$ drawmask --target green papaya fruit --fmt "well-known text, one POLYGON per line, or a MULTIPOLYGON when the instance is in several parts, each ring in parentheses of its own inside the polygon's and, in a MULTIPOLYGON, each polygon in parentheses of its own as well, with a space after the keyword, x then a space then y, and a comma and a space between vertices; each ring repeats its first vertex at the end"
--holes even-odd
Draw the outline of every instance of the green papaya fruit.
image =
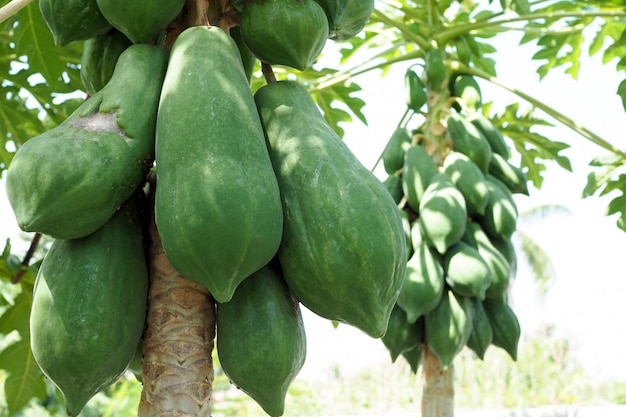
POLYGON ((411 228, 414 252, 408 262, 402 286, 398 298, 397 303, 406 313, 408 322, 413 323, 420 317, 432 311, 438 304, 442 296, 445 282, 444 270, 439 255, 432 250, 420 237, 419 225, 416 221, 411 228))
POLYGON ((475 297, 481 300, 485 298, 486 291, 492 280, 491 272, 488 266, 481 256, 477 249, 468 244, 463 241, 459 241, 448 249, 443 257, 443 263, 446 282, 452 289, 457 294, 468 297, 475 297))
POLYGON ((373 337, 382 336, 401 287, 407 260, 405 237, 400 213, 389 193, 382 184, 355 156, 325 120, 307 90, 294 81, 277 81, 263 87, 255 93, 256 103, 264 126, 272 161, 279 183, 285 216, 283 238, 278 254, 286 282, 297 298, 312 311, 325 318, 353 325, 373 337))
POLYGON ((411 239, 411 225, 408 214, 405 210, 398 209, 400 213, 402 221, 403 228, 405 236, 406 247, 407 261, 413 253, 413 249, 411 239))
POLYGON ((487 198, 488 190, 485 178, 479 167, 465 155, 459 152, 453 151, 445 157, 443 164, 443 172, 450 177, 465 199, 468 215, 473 216, 479 214, 484 214, 487 198))
POLYGON ((389 175, 382 183, 389 192, 393 199, 396 204, 397 204, 401 201, 403 196, 402 183, 402 177, 395 175, 389 175))
POLYGON ((396 304, 393 309, 390 316, 386 332, 380 339, 389 352, 393 363, 402 353, 415 347, 421 342, 421 337, 418 326, 414 323, 409 323, 406 313, 401 307, 396 304))
POLYGON ((484 310, 482 302, 474 297, 472 297, 467 300, 472 306, 471 310, 472 314, 472 331, 467 342, 467 347, 471 349, 483 361, 487 349, 492 342, 493 334, 489 320, 484 310))
POLYGON ((167 60, 165 52, 156 46, 132 45, 121 54, 111 79, 106 86, 86 101, 60 125, 28 141, 18 149, 7 172, 7 193, 20 227, 26 231, 35 231, 60 239, 71 239, 86 236, 102 226, 143 181, 153 162, 156 112, 167 60))
POLYGON ((509 240, 516 229, 518 214, 516 204, 509 194, 507 194, 508 190, 488 176, 486 177, 489 191, 484 215, 480 216, 476 219, 491 238, 503 240, 509 240))
POLYGON ((427 83, 430 89, 437 91, 441 89, 447 78, 447 71, 444 62, 444 57, 443 52, 441 49, 433 47, 426 52, 426 63, 425 70, 427 83))
POLYGON ((490 238, 490 241, 495 248, 502 254, 511 267, 511 275, 514 276, 516 271, 517 258, 515 249, 513 244, 511 240, 503 240, 490 238))
POLYGON ((231 36, 234 40, 238 47, 247 79, 249 82, 252 78, 257 61, 256 57, 245 44, 242 37, 241 32, 240 26, 233 26, 229 31, 231 36))
POLYGON ((405 88, 406 100, 408 108, 415 112, 419 112, 426 103, 427 101, 427 95, 425 87, 419 75, 413 70, 409 68, 405 73, 405 88))
MULTIPOLYGON (((409 365, 412 373, 416 374, 420 366, 423 354, 423 343, 421 342, 417 344, 417 345, 410 349, 402 352, 401 355, 407 362, 409 365)), ((418 326, 418 330, 420 337, 420 341, 423 337, 423 325, 418 326)))
POLYGON ((262 127, 235 42, 225 31, 218 27, 194 26, 181 33, 172 46, 157 116, 156 133, 157 188, 155 194, 155 218, 165 252, 175 269, 188 279, 204 285, 218 302, 228 302, 238 284, 273 258, 281 241, 283 219, 278 184, 271 165, 262 127))
POLYGON ((329 31, 328 38, 335 41, 344 41, 349 39, 361 32, 367 23, 374 9, 375 4, 374 0, 315 0, 323 9, 326 14, 329 26, 329 31))
POLYGON ((424 319, 424 327, 426 343, 432 352, 436 355, 440 362, 443 370, 447 370, 452 364, 455 357, 462 349, 466 344, 471 334, 472 328, 472 317, 471 306, 466 297, 456 295, 452 290, 446 289, 442 297, 440 302, 435 309, 426 315, 424 319))
POLYGON ((420 215, 419 220, 422 236, 429 246, 434 247, 438 253, 443 255, 447 249, 460 240, 463 235, 467 221, 467 212, 465 200, 450 178, 444 174, 436 174, 427 188, 420 203, 419 210, 420 215))
POLYGON ((451 113, 447 120, 447 131, 453 146, 453 150, 464 154, 477 165, 484 174, 487 173, 492 153, 490 145, 480 131, 470 122, 463 116, 457 113, 451 113))
POLYGON ((518 193, 526 195, 529 195, 528 184, 527 185, 528 180, 525 173, 519 168, 509 163, 505 158, 498 154, 493 154, 488 169, 489 173, 504 183, 512 193, 518 193))
POLYGON ((146 314, 148 279, 148 270, 136 206, 128 202, 105 225, 89 236, 77 239, 54 241, 39 270, 34 288, 32 309, 30 319, 31 346, 34 357, 42 371, 63 393, 68 416, 77 416, 86 404, 95 394, 115 382, 125 371, 134 358, 141 338, 146 314))
POLYGON ((478 111, 482 104, 482 97, 480 87, 473 76, 465 74, 458 74, 455 76, 451 77, 451 86, 450 92, 452 96, 460 98, 470 110, 474 112, 478 111))
POLYGON ((458 59, 465 64, 469 65, 473 54, 471 49, 466 36, 460 36, 455 39, 454 44, 458 59))
POLYGON ((477 250, 481 257, 487 265, 491 273, 491 281, 489 286, 486 291, 486 297, 501 299, 508 289, 511 274, 510 269, 510 265, 506 258, 493 244, 481 226, 475 222, 469 222, 466 228, 466 232, 462 240, 477 250))
POLYGON ((472 124, 480 131, 488 142, 491 148, 493 153, 498 154, 506 159, 509 158, 510 151, 508 146, 506 143, 502 134, 493 124, 489 119, 479 114, 474 114, 470 119, 472 124))
POLYGON ((132 43, 125 35, 116 30, 112 30, 104 34, 99 35, 85 41, 81 59, 80 76, 86 92, 91 96, 102 89, 108 82, 111 78, 118 60, 123 51, 127 49, 132 43))
POLYGON ((98 7, 96 0, 39 0, 39 6, 42 16, 53 36, 55 44, 62 47, 72 42, 86 40, 98 35, 108 32, 112 27, 103 15, 98 7))
POLYGON ((279 272, 272 266, 267 265, 253 274, 240 284, 229 302, 218 304, 216 312, 217 344, 217 352, 223 371, 236 386, 252 398, 272 417, 283 415, 287 390, 304 364, 306 355, 306 335, 298 302, 294 299, 279 272))
POLYGON ((483 302, 483 307, 491 327, 493 336, 492 341, 493 345, 501 348, 507 352, 514 361, 517 361, 518 345, 521 334, 521 330, 519 322, 516 315, 509 305, 500 301, 492 299, 485 299, 483 302))
POLYGON ((97 4, 100 10, 107 20, 116 28, 127 36, 134 44, 143 43, 148 43, 152 41, 160 31, 164 30, 180 13, 185 3, 185 0, 170 0, 166 1, 154 0, 146 0, 139 2, 123 0, 97 0, 97 4))
POLYGON ((410 207, 417 213, 419 210, 419 206, 424 194, 432 179, 438 172, 437 167, 432 159, 424 147, 420 145, 416 145, 409 148, 406 152, 404 160, 404 164, 402 170, 402 186, 404 194, 410 207))
POLYGON ((400 127, 395 130, 383 150, 382 155, 382 159, 385 171, 389 174, 393 174, 402 169, 407 151, 412 146, 412 138, 406 128, 400 127))
POLYGON ((303 71, 311 66, 324 47, 329 34, 328 23, 325 12, 320 5, 313 0, 248 0, 242 11, 240 26, 243 40, 253 54, 261 61, 273 65, 283 65, 303 71))

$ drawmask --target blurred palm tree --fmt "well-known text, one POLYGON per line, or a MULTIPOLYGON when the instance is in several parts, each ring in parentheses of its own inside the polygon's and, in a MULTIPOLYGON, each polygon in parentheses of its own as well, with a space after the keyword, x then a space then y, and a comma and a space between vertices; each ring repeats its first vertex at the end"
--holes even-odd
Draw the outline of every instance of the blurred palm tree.
POLYGON ((518 226, 522 226, 517 229, 513 236, 513 243, 516 249, 516 253, 520 253, 524 260, 530 267, 533 274, 533 279, 536 284, 541 295, 545 295, 554 279, 556 275, 554 266, 548 254, 526 230, 524 230, 523 225, 536 221, 542 221, 551 216, 573 213, 567 207, 557 204, 544 204, 522 211, 519 215, 518 226))

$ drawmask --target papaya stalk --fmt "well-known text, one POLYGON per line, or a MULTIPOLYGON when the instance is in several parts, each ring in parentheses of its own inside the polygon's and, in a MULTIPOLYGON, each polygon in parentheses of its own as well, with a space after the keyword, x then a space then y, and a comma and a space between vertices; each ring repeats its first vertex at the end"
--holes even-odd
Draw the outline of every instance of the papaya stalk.
POLYGON ((443 370, 440 362, 436 355, 424 343, 423 352, 423 375, 424 381, 421 405, 421 413, 422 417, 454 417, 454 368, 452 364, 445 370, 443 370))
POLYGON ((152 211, 150 225, 151 246, 149 250, 150 280, 147 317, 143 340, 143 388, 138 413, 138 417, 169 416, 211 416, 212 385, 214 376, 212 356, 215 334, 215 303, 206 288, 183 277, 172 267, 165 254, 154 221, 152 211))

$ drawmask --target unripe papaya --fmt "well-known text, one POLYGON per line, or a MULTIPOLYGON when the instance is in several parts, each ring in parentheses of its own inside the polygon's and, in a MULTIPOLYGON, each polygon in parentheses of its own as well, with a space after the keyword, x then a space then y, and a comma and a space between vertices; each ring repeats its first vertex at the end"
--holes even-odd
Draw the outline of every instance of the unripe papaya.
POLYGON ((396 204, 397 204, 401 201, 403 196, 402 185, 402 177, 395 175, 389 175, 382 183, 389 192, 393 199, 396 204))
POLYGON ((229 302, 218 304, 216 317, 217 335, 217 353, 224 372, 235 385, 251 397, 272 417, 283 415, 287 390, 304 364, 306 355, 306 335, 298 302, 294 299, 279 272, 272 266, 265 266, 240 284, 229 302))
POLYGON ((63 392, 68 416, 77 416, 90 398, 103 389, 115 382, 125 371, 134 358, 142 334, 146 312, 148 280, 148 270, 136 206, 129 202, 121 208, 103 227, 85 238, 54 241, 39 270, 34 289, 30 323, 31 345, 33 354, 43 373, 63 392))
MULTIPOLYGON (((418 370, 421 363, 423 352, 423 343, 421 342, 415 346, 411 349, 405 351, 400 354, 402 355, 409 365, 412 373, 416 374, 418 370)), ((423 325, 418 325, 422 323, 417 323, 420 336, 420 341, 423 337, 423 325)))
POLYGON ((407 320, 407 316, 404 310, 396 304, 393 309, 390 316, 386 332, 381 338, 381 340, 389 352, 393 363, 402 353, 415 347, 421 342, 421 335, 418 327, 415 323, 411 323, 407 320))
POLYGON ((328 319, 351 324, 373 337, 380 337, 384 334, 391 311, 397 299, 406 267, 406 246, 401 217, 397 206, 383 185, 355 156, 325 120, 307 90, 293 81, 278 81, 267 85, 258 90, 255 97, 268 142, 272 163, 279 182, 285 217, 283 236, 278 255, 286 282, 296 297, 313 312, 328 319))
POLYGON ((501 299, 507 290, 509 285, 510 277, 510 265, 506 258, 496 248, 478 223, 474 222, 469 222, 466 228, 466 232, 463 237, 463 241, 476 249, 488 267, 491 273, 491 281, 486 293, 486 297, 491 298, 501 299))
POLYGON ((474 114, 470 119, 472 124, 480 131, 488 142, 491 148, 493 153, 498 154, 508 160, 510 152, 508 146, 506 143, 502 134, 493 124, 489 119, 479 114, 474 114))
POLYGON ((86 101, 60 125, 28 141, 17 150, 7 173, 7 193, 20 227, 26 231, 35 231, 60 239, 71 239, 86 236, 101 227, 142 182, 153 161, 156 112, 167 60, 165 52, 156 46, 132 45, 121 54, 112 77, 105 87, 86 101))
POLYGON ((408 322, 413 323, 420 317, 432 311, 438 304, 441 298, 445 283, 443 267, 439 255, 434 252, 420 237, 419 225, 416 221, 411 229, 413 240, 414 253, 407 263, 406 272, 400 292, 397 303, 406 313, 408 322))
POLYGON ((460 240, 463 235, 467 221, 467 211, 465 201, 461 193, 452 182, 450 178, 444 174, 437 174, 432 179, 420 203, 419 211, 420 215, 419 222, 422 235, 428 245, 435 248, 439 254, 444 254, 448 248, 460 240))
POLYGON ((465 74, 459 74, 451 78, 451 95, 460 98, 470 110, 474 112, 478 111, 482 104, 482 99, 480 87, 476 81, 472 76, 465 74))
POLYGON ((516 315, 509 305, 500 301, 491 299, 487 299, 483 301, 483 307, 492 329, 493 338, 492 339, 492 344, 505 350, 515 362, 517 359, 518 344, 521 333, 520 325, 516 315))
POLYGON ((433 47, 426 52, 426 67, 425 65, 426 80, 430 88, 436 91, 440 89, 447 78, 447 73, 445 65, 443 52, 441 49, 433 47))
POLYGON ((525 195, 529 194, 528 186, 527 184, 528 180, 524 172, 520 168, 515 166, 510 163, 503 157, 498 154, 494 154, 491 159, 488 170, 491 175, 503 182, 512 193, 520 193, 525 195))
POLYGON ((419 112, 426 103, 427 101, 427 96, 425 87, 419 75, 413 70, 409 68, 406 72, 404 80, 405 82, 405 88, 406 100, 408 108, 415 112, 419 112))
POLYGON ((155 196, 155 218, 165 252, 175 269, 188 279, 204 285, 218 302, 228 302, 239 283, 270 261, 276 253, 282 234, 282 211, 278 186, 272 167, 259 118, 236 44, 226 32, 218 27, 195 26, 184 30, 173 44, 158 111, 156 130, 157 186, 155 196))
POLYGON ((411 146, 412 139, 406 128, 401 127, 395 130, 383 150, 382 159, 385 170, 388 174, 393 174, 402 169, 407 151, 411 146))
POLYGON ((424 325, 426 342, 431 351, 436 355, 440 362, 443 370, 447 370, 453 362, 454 358, 462 349, 466 344, 470 336, 472 329, 471 305, 467 300, 467 298, 456 295, 452 290, 445 290, 440 302, 435 309, 426 315, 424 321, 424 325))
MULTIPOLYGON (((457 56, 459 60, 467 65, 469 65, 473 54, 468 42, 466 36, 460 36, 455 39, 454 43, 456 52, 457 52, 457 56)), ((470 36, 472 35, 467 35, 470 36)))
POLYGON ((471 310, 472 314, 472 331, 467 342, 467 347, 474 351, 479 358, 483 361, 486 350, 492 342, 493 335, 489 320, 484 310, 482 302, 474 297, 472 297, 467 300, 472 306, 471 310))
POLYGON ((321 6, 326 14, 329 26, 329 39, 336 41, 342 41, 347 40, 356 35, 363 30, 373 11, 375 4, 374 0, 315 0, 321 6))
POLYGON ((406 152, 404 160, 402 179, 402 186, 404 194, 410 207, 417 213, 419 210, 420 203, 424 195, 425 191, 430 184, 432 179, 438 172, 437 167, 432 159, 423 146, 417 145, 409 148, 406 152))
POLYGON ((399 209, 400 214, 402 219, 402 223, 405 236, 406 247, 407 261, 413 253, 413 249, 411 239, 411 225, 408 214, 405 210, 399 209))
POLYGON ((165 1, 155 0, 144 0, 140 2, 124 0, 97 0, 97 4, 102 13, 111 24, 113 26, 123 33, 134 43, 147 43, 154 39, 158 33, 166 28, 170 22, 176 18, 184 6, 185 0, 169 0, 165 1))
POLYGON ((240 26, 233 26, 229 31, 231 36, 237 45, 239 50, 243 65, 246 76, 249 82, 251 80, 257 61, 257 59, 244 42, 241 34, 241 30, 240 26))
POLYGON ((329 31, 326 15, 321 6, 313 0, 248 0, 241 13, 241 20, 240 24, 243 40, 253 54, 261 61, 273 65, 285 65, 302 71, 310 67, 325 46, 329 31))
POLYGON ((486 178, 489 191, 484 215, 478 217, 477 220, 492 239, 509 240, 516 229, 518 214, 516 205, 507 189, 501 184, 497 184, 497 181, 489 177, 486 178))
POLYGON ((450 177, 465 199, 468 215, 473 216, 477 214, 483 214, 487 201, 488 190, 485 178, 479 167, 465 155, 459 152, 453 151, 444 158, 443 167, 444 173, 450 177))
POLYGON ((86 40, 98 35, 108 32, 112 27, 103 15, 98 7, 96 0, 40 0, 39 3, 40 10, 45 21, 53 36, 56 46, 65 46, 70 43, 75 41, 86 40))
POLYGON ((83 52, 81 59, 80 76, 86 92, 91 96, 102 89, 108 82, 111 78, 118 60, 123 51, 127 49, 132 43, 125 35, 115 29, 104 34, 96 36, 85 41, 83 52))
POLYGON ((469 157, 481 170, 485 174, 487 173, 492 153, 490 145, 480 131, 470 122, 463 116, 457 113, 451 113, 447 120, 447 131, 452 143, 453 149, 458 152, 462 153, 469 157))
POLYGON ((443 256, 443 264, 447 283, 452 289, 456 293, 463 296, 471 297, 475 297, 481 300, 485 298, 486 291, 492 280, 491 272, 488 266, 481 256, 477 249, 462 241, 460 241, 449 248, 443 256))

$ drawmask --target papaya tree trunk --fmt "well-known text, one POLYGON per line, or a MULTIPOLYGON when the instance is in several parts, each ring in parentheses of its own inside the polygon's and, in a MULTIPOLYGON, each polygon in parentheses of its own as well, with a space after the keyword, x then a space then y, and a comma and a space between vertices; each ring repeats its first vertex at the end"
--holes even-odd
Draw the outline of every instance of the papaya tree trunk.
POLYGON ((423 350, 423 373, 424 379, 423 392, 421 406, 421 417, 454 417, 454 369, 452 364, 446 371, 442 369, 440 361, 435 354, 433 354, 425 343, 423 350))
POLYGON ((211 416, 212 385, 214 376, 212 356, 215 333, 215 303, 206 288, 184 278, 172 267, 165 254, 153 220, 149 228, 152 241, 149 252, 150 272, 150 287, 148 297, 148 309, 143 341, 143 389, 138 413, 138 417, 211 416))

